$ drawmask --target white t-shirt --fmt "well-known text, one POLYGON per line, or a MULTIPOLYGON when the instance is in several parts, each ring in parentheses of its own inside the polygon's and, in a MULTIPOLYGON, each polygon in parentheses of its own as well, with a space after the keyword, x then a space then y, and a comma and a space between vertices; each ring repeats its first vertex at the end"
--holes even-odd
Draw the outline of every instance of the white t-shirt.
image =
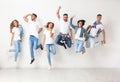
POLYGON ((82 28, 78 28, 77 32, 75 34, 75 39, 81 40, 85 40, 85 38, 84 37, 80 37, 81 29, 82 28))
MULTIPOLYGON (((50 36, 50 31, 46 29, 45 28, 44 34, 46 37, 45 45, 46 44, 54 44, 54 40, 53 37, 50 36)), ((53 33, 55 33, 53 29, 52 32, 53 33)))
POLYGON ((105 27, 101 24, 96 25, 96 28, 91 28, 90 35, 94 37, 94 35, 95 37, 99 29, 103 30, 104 28, 105 27))
POLYGON ((69 33, 70 25, 69 21, 67 21, 67 22, 60 18, 59 22, 60 20, 60 32, 63 34, 68 34, 69 33))
POLYGON ((29 29, 28 27, 29 33, 29 35, 32 35, 36 37, 37 39, 38 37, 38 31, 41 26, 40 22, 38 21, 34 21, 30 20, 28 21, 29 29))
POLYGON ((18 27, 15 27, 12 29, 12 33, 14 33, 14 38, 13 39, 14 41, 19 40, 20 40, 20 29, 18 27))

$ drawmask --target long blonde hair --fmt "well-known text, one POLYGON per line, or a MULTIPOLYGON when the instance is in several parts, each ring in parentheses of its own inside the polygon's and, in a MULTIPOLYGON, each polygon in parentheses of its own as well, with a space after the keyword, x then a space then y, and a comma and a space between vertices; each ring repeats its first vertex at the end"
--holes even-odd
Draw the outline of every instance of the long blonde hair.
POLYGON ((19 25, 19 24, 18 20, 13 20, 10 25, 10 33, 12 33, 12 30, 14 26, 15 28, 14 21, 18 22, 17 23, 17 28, 19 25))

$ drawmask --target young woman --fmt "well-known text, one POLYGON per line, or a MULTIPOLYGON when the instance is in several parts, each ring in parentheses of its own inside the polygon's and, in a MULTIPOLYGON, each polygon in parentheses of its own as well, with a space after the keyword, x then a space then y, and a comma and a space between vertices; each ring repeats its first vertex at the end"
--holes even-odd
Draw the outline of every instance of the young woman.
POLYGON ((70 19, 70 23, 71 27, 75 30, 75 45, 74 43, 75 47, 75 52, 78 53, 82 52, 83 55, 85 52, 84 44, 86 36, 94 38, 95 37, 93 37, 88 34, 87 33, 85 29, 84 27, 83 29, 84 23, 85 25, 85 20, 78 20, 77 25, 78 26, 74 25, 73 25, 72 21, 74 17, 74 16, 70 19))
POLYGON ((10 46, 14 45, 14 49, 8 50, 11 52, 15 52, 15 61, 16 63, 17 59, 19 52, 21 52, 21 43, 20 42, 22 37, 21 36, 21 31, 19 27, 19 23, 18 20, 13 20, 10 25, 10 32, 12 35, 11 39, 10 46))
POLYGON ((43 45, 45 45, 46 49, 47 55, 49 66, 48 70, 49 69, 51 69, 52 63, 51 65, 51 60, 50 53, 54 54, 55 56, 56 52, 56 51, 53 38, 54 34, 53 27, 54 29, 54 23, 50 22, 48 22, 46 26, 46 28, 44 32, 44 34, 43 45))

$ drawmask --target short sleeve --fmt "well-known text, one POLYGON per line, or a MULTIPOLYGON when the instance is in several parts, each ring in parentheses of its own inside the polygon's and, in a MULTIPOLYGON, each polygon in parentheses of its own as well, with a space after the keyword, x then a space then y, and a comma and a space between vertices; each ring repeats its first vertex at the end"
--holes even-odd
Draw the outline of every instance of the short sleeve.
POLYGON ((102 30, 104 29, 104 27, 101 23, 99 26, 98 24, 98 28, 102 30))
POLYGON ((94 26, 94 24, 92 23, 88 24, 91 26, 94 26))
POLYGON ((15 28, 13 26, 12 33, 15 33, 15 28))
POLYGON ((28 19, 28 23, 31 23, 32 21, 29 17, 28 19))
POLYGON ((45 31, 43 33, 45 36, 46 32, 46 28, 45 31))
POLYGON ((42 27, 40 22, 38 21, 37 20, 37 25, 40 29, 42 27))

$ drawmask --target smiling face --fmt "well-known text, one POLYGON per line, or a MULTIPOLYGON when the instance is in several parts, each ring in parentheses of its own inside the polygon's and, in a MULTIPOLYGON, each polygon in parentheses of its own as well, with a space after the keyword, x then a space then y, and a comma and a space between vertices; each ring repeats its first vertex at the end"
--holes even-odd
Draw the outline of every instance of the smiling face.
POLYGON ((66 21, 68 21, 68 14, 64 14, 63 16, 63 20, 66 21))
POLYGON ((35 20, 36 18, 33 14, 31 17, 32 20, 35 20))
POLYGON ((50 22, 47 23, 47 28, 49 29, 53 29, 54 27, 54 23, 50 22))
POLYGON ((102 18, 102 16, 98 16, 97 19, 98 22, 100 22, 102 18))
POLYGON ((85 20, 78 20, 77 25, 78 23, 78 27, 83 27, 85 23, 85 20))
POLYGON ((102 20, 102 16, 103 15, 99 14, 98 13, 96 21, 99 22, 102 20))
POLYGON ((82 27, 83 25, 82 21, 81 23, 80 21, 78 24, 78 27, 82 27))
POLYGON ((31 20, 36 20, 37 16, 37 15, 33 13, 31 16, 31 20))
POLYGON ((14 26, 17 27, 18 27, 19 24, 17 20, 14 20, 13 23, 14 26))
POLYGON ((51 23, 47 26, 51 29, 53 29, 54 25, 55 24, 51 23))

